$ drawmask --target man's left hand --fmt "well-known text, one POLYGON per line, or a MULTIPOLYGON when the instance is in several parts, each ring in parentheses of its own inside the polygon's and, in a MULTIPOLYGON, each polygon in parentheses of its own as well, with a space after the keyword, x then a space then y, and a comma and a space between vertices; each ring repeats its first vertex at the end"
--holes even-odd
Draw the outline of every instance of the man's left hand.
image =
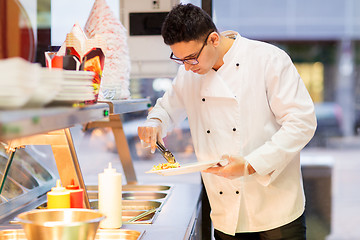
POLYGON ((228 164, 224 166, 217 166, 211 167, 205 170, 202 171, 206 173, 211 173, 219 176, 231 179, 233 179, 247 175, 250 175, 256 172, 255 171, 254 169, 243 157, 239 156, 235 156, 223 155, 221 159, 224 160, 228 160, 228 164))

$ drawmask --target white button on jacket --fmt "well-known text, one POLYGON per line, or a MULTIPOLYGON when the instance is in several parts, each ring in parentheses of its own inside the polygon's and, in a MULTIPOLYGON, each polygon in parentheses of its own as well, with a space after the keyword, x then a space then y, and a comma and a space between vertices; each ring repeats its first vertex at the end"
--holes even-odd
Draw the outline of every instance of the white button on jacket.
POLYGON ((224 154, 244 156, 257 172, 252 175, 231 180, 208 173, 202 174, 212 210, 211 217, 215 229, 233 235, 237 232, 248 232, 269 230, 291 222, 303 213, 305 201, 300 168, 300 151, 312 137, 316 128, 316 121, 313 103, 297 71, 288 55, 277 47, 265 43, 247 39, 232 31, 228 31, 221 34, 237 37, 233 44, 224 57, 224 65, 217 71, 212 70, 204 76, 187 71, 181 65, 171 88, 157 102, 147 118, 158 118, 162 120, 164 135, 187 117, 189 122, 195 151, 198 161, 218 160, 224 154))

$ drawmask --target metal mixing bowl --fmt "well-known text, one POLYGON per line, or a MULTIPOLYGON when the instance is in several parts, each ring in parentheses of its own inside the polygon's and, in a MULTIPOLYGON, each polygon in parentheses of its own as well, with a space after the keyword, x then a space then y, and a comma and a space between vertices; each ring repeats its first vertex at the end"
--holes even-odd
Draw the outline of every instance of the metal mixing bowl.
POLYGON ((82 240, 94 240, 99 226, 100 221, 104 219, 104 215, 94 210, 84 209, 42 209, 21 213, 14 219, 20 222, 24 230, 28 240, 50 240, 48 239, 57 240, 73 239, 82 240))

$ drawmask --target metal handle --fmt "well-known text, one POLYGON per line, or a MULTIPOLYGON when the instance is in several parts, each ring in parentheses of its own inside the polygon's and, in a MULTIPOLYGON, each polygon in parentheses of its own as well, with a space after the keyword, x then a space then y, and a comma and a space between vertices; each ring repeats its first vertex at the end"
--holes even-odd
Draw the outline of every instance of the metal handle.
POLYGON ((9 157, 3 174, 2 177, 0 184, 0 195, 2 192, 3 188, 5 184, 5 181, 7 177, 9 170, 13 160, 13 158, 15 154, 16 148, 12 151, 10 151, 9 157))
POLYGON ((13 219, 15 220, 11 220, 10 219, 9 224, 21 224, 20 221, 13 219))
POLYGON ((171 163, 175 163, 176 161, 174 156, 169 150, 165 148, 165 146, 161 144, 161 143, 157 141, 156 144, 156 145, 158 149, 162 155, 167 161, 167 162, 171 163))
POLYGON ((133 222, 139 220, 152 213, 156 211, 158 209, 156 208, 152 208, 154 209, 147 210, 147 211, 140 214, 128 220, 127 222, 133 222))
POLYGON ((165 153, 167 150, 164 145, 163 145, 159 142, 157 140, 156 144, 159 150, 163 153, 165 153))

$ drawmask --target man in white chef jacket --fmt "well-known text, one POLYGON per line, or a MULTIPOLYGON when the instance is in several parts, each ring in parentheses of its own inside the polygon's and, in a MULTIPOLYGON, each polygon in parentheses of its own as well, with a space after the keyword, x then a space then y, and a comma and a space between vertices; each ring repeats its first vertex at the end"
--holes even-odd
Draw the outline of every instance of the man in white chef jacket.
POLYGON ((213 167, 201 172, 211 206, 211 217, 214 228, 215 239, 275 239, 298 240, 306 239, 306 230, 304 213, 305 201, 300 166, 300 150, 311 140, 316 128, 316 121, 313 103, 297 71, 288 55, 277 47, 261 42, 247 39, 232 31, 219 32, 209 16, 202 9, 190 4, 184 5, 180 4, 174 7, 165 20, 162 31, 165 44, 169 45, 172 51, 170 58, 181 64, 171 89, 158 99, 156 104, 149 114, 146 122, 138 128, 139 138, 152 146, 150 150, 155 151, 155 144, 157 140, 162 142, 162 138, 176 125, 188 118, 195 151, 198 161, 226 159, 228 163, 223 166, 213 167))

